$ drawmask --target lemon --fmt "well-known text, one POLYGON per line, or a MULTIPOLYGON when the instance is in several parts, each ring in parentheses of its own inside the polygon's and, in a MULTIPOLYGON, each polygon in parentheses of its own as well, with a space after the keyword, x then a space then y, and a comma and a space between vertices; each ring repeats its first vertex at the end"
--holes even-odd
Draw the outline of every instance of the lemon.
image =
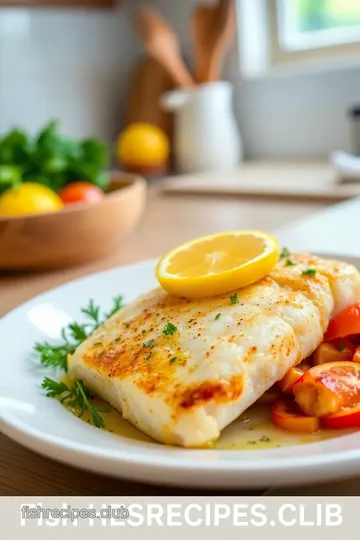
POLYGON ((35 183, 24 183, 22 185, 8 189, 0 198, 0 217, 6 217, 48 212, 54 212, 63 209, 63 203, 58 195, 49 188, 43 185, 35 183))
POLYGON ((156 267, 156 277, 163 288, 170 293, 179 296, 190 298, 202 298, 227 293, 254 283, 268 274, 277 263, 279 252, 278 243, 276 239, 262 231, 239 231, 222 232, 221 233, 197 238, 179 246, 163 256, 156 267))
POLYGON ((165 164, 169 158, 170 150, 170 144, 167 135, 159 128, 151 124, 143 123, 135 123, 126 128, 119 138, 117 144, 117 156, 119 161, 125 166, 151 167, 165 164))

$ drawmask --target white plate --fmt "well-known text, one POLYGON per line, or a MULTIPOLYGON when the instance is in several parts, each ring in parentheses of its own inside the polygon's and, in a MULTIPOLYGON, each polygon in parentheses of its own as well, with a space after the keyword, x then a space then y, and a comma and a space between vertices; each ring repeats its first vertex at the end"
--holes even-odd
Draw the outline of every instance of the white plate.
MULTIPOLYGON (((135 266, 123 267, 77 280, 41 295, 14 310, 0 321, 0 366, 1 370, 0 393, 0 427, 3 432, 21 444, 37 452, 64 463, 96 472, 139 481, 182 486, 234 488, 254 487, 253 488, 314 482, 355 475, 360 469, 360 432, 321 442, 298 446, 251 451, 188 450, 135 441, 102 431, 83 422, 71 414, 55 400, 44 397, 39 387, 44 375, 30 359, 33 346, 36 341, 50 340, 58 337, 61 327, 79 316, 80 307, 87 305, 90 297, 106 309, 111 303, 111 299, 118 294, 124 294, 126 301, 132 300, 140 293, 147 290, 155 285, 154 270, 155 262, 147 262, 135 266)), ((360 261, 339 256, 338 258, 360 265, 360 261)))

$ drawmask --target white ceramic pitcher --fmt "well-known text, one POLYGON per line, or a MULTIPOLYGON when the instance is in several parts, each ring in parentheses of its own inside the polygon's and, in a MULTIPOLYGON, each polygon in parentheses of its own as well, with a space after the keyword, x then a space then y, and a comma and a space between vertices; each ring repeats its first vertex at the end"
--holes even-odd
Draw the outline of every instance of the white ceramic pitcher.
POLYGON ((233 88, 230 83, 221 81, 187 89, 181 89, 162 95, 161 104, 164 109, 175 113, 175 134, 174 147, 177 169, 184 173, 208 171, 222 171, 236 168, 242 160, 243 155, 241 139, 236 121, 234 116, 232 99, 233 95, 233 88))

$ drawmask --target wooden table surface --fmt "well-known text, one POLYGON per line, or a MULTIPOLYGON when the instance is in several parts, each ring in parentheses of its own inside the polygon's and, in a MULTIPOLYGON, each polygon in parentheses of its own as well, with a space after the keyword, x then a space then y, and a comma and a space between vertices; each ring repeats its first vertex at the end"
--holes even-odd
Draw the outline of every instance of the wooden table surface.
MULTIPOLYGON (((147 208, 140 223, 134 232, 121 242, 116 252, 106 259, 79 267, 42 273, 22 274, 0 274, 0 317, 26 300, 42 292, 72 279, 101 270, 158 256, 171 247, 191 237, 217 231, 232 229, 257 228, 268 230, 284 227, 293 221, 313 213, 325 207, 325 203, 296 202, 252 199, 201 197, 181 195, 174 196, 161 194, 154 186, 150 191, 147 208)), ((183 490, 140 485, 125 481, 112 479, 77 470, 61 465, 37 455, 23 448, 0 433, 0 495, 35 495, 39 496, 72 495, 143 495, 187 494, 190 490, 183 490)))

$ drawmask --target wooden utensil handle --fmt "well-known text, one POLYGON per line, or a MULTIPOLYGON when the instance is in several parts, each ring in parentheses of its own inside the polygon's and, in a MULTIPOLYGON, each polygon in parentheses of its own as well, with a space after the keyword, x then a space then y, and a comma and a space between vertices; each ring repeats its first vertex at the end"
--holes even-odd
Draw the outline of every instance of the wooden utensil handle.
POLYGON ((165 62, 163 56, 159 55, 154 55, 158 62, 162 64, 172 78, 175 84, 181 87, 192 87, 196 85, 189 71, 180 57, 176 59, 174 58, 172 62, 165 62))

